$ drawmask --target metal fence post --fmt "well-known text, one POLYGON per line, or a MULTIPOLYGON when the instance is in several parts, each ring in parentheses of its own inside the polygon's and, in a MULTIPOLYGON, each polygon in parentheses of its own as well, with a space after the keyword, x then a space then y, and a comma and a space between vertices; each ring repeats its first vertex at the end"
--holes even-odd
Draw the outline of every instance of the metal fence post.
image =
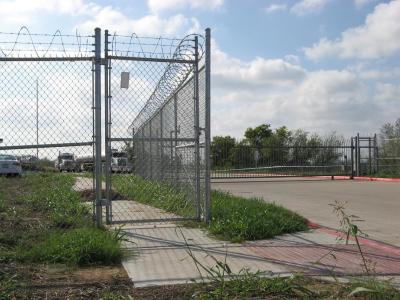
POLYGON ((374 138, 374 172, 377 173, 378 173, 379 166, 378 153, 378 149, 377 136, 375 133, 374 138))
POLYGON ((368 150, 369 158, 368 156, 369 160, 369 175, 373 174, 372 173, 372 155, 371 148, 372 144, 371 141, 371 137, 368 137, 368 150))
POLYGON ((149 124, 149 150, 150 168, 150 179, 153 179, 153 158, 152 135, 152 119, 150 119, 149 124))
POLYGON ((105 165, 104 172, 105 170, 106 189, 106 193, 105 197, 107 202, 106 209, 106 223, 109 224, 112 222, 111 203, 111 198, 110 194, 111 188, 111 178, 110 169, 111 165, 110 160, 110 142, 109 140, 110 136, 109 125, 111 112, 110 107, 109 82, 109 72, 110 68, 108 56, 108 30, 105 30, 104 52, 105 60, 104 88, 105 98, 105 143, 105 165))
POLYGON ((351 158, 351 179, 355 178, 354 177, 354 139, 355 138, 351 137, 351 150, 350 154, 351 158))
POLYGON ((199 140, 200 136, 199 115, 199 91, 198 60, 198 38, 199 37, 195 36, 195 52, 194 75, 194 119, 195 117, 194 123, 195 151, 195 181, 196 193, 195 197, 196 201, 196 218, 199 219, 201 218, 201 206, 200 202, 201 196, 200 191, 201 193, 200 176, 200 145, 199 140))
POLYGON ((357 133, 356 142, 356 151, 357 155, 356 168, 356 172, 357 176, 360 176, 361 172, 360 171, 361 165, 361 161, 360 154, 361 156, 360 145, 360 137, 359 133, 357 133))
MULTIPOLYGON (((177 140, 178 136, 178 111, 177 113, 178 107, 178 96, 176 93, 174 96, 174 138, 175 140, 173 144, 174 146, 173 157, 174 169, 174 179, 176 183, 179 181, 178 166, 177 148, 178 144, 177 140)), ((172 146, 172 141, 171 144, 172 146)))
POLYGON ((95 76, 94 86, 95 98, 95 176, 96 212, 96 226, 99 227, 102 225, 102 167, 101 150, 102 152, 101 134, 101 29, 96 27, 95 32, 95 64, 94 68, 95 76))
POLYGON ((145 137, 145 128, 144 126, 141 130, 141 140, 142 156, 140 162, 141 168, 140 166, 141 174, 142 176, 146 178, 147 178, 148 174, 147 169, 145 158, 146 158, 146 152, 145 154, 146 149, 144 137, 145 137))
POLYGON ((211 122, 211 118, 210 114, 211 108, 210 104, 211 100, 211 77, 210 79, 211 71, 211 32, 210 28, 207 28, 205 33, 206 37, 205 44, 205 110, 206 108, 205 115, 205 221, 209 223, 211 219, 211 215, 210 182, 210 171, 211 165, 210 160, 210 156, 211 122))
POLYGON ((160 180, 163 181, 164 181, 164 164, 163 157, 164 147, 163 138, 164 134, 163 129, 163 109, 161 109, 160 112, 160 149, 160 153, 159 157, 160 161, 160 167, 161 173, 160 180))

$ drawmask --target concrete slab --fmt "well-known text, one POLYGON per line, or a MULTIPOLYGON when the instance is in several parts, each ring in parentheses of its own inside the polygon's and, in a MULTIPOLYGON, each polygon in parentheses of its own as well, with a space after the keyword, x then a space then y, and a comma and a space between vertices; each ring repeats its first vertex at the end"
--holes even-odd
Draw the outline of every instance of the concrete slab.
POLYGON ((238 273, 242 268, 247 268, 255 272, 259 270, 264 272, 287 273, 287 268, 270 262, 257 256, 249 249, 240 244, 225 243, 208 237, 206 233, 199 229, 195 228, 182 228, 172 224, 157 226, 152 225, 144 226, 138 226, 124 227, 124 231, 129 239, 130 249, 138 255, 127 259, 123 263, 128 274, 137 287, 168 284, 185 283, 195 280, 201 280, 202 277, 207 277, 207 272, 200 266, 212 267, 216 265, 217 261, 226 262, 234 273, 238 273), (195 261, 198 261, 197 266, 195 261))
MULTIPOLYGON (((260 271, 272 276, 281 275, 288 275, 294 272, 300 272, 312 276, 329 276, 334 272, 338 275, 357 275, 364 274, 362 260, 356 244, 352 241, 346 246, 337 233, 324 228, 319 228, 294 234, 283 235, 272 239, 240 243, 230 243, 217 240, 207 234, 204 230, 197 228, 184 228, 172 223, 124 225, 123 229, 128 240, 125 245, 134 255, 127 258, 122 263, 135 286, 140 287, 155 285, 163 285, 189 282, 207 277, 207 273, 202 267, 210 268, 215 267, 218 261, 226 262, 234 274, 243 269, 248 269, 252 271, 260 271)), ((380 276, 400 276, 400 248, 391 247, 378 243, 371 243, 366 240, 361 240, 363 253, 373 267, 374 272, 380 276)), ((163 212, 154 208, 153 216, 163 212)))
POLYGON ((178 218, 181 216, 172 213, 166 212, 160 209, 152 207, 151 206, 128 200, 112 200, 112 209, 113 221, 124 222, 135 221, 162 220, 178 218))

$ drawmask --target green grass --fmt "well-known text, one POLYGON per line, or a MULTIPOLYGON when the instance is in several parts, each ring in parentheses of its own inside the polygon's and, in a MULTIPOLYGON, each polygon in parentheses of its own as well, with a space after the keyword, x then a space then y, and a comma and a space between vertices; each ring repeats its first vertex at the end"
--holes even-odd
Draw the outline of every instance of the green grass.
MULTIPOLYGON (((213 191, 211 195, 211 204, 212 218, 209 226, 207 227, 210 232, 220 239, 238 242, 245 240, 253 240, 269 238, 277 235, 307 230, 306 220, 302 217, 276 204, 266 203, 260 199, 248 199, 234 196, 228 193, 213 191)), ((119 193, 124 195, 133 200, 172 212, 185 217, 195 217, 195 210, 191 196, 189 192, 180 191, 176 192, 174 188, 166 184, 163 184, 148 180, 132 175, 113 175, 113 186, 119 193)))
POLYGON ((124 195, 139 202, 147 204, 185 217, 193 217, 195 214, 195 209, 192 203, 193 195, 191 195, 186 190, 178 191, 173 187, 167 184, 162 184, 154 181, 146 180, 138 176, 130 175, 119 175, 113 175, 112 182, 113 186, 119 193, 124 195))
POLYGON ((375 173, 373 173, 366 176, 369 176, 373 177, 388 178, 400 178, 400 170, 391 170, 393 171, 387 170, 389 171, 382 171, 375 173))
POLYGON ((368 278, 364 280, 360 279, 354 281, 350 284, 350 288, 352 292, 350 294, 354 296, 360 297, 364 297, 366 299, 374 299, 378 300, 391 299, 400 299, 400 290, 393 285, 391 281, 387 280, 381 280, 374 278, 368 278))
POLYGON ((306 220, 302 217, 295 213, 278 205, 271 203, 267 203, 260 199, 252 198, 250 199, 234 196, 226 192, 212 191, 211 198, 212 218, 209 229, 211 233, 215 234, 219 238, 233 241, 254 240, 271 238, 277 235, 307 230, 306 220))
POLYGON ((18 178, 7 179, 0 182, 3 190, 2 202, 6 209, 0 221, 5 230, 0 236, 0 250, 5 249, 2 254, 6 259, 32 263, 60 263, 71 265, 113 264, 119 261, 123 255, 121 247, 121 236, 119 231, 112 232, 94 227, 93 219, 89 206, 83 202, 79 193, 72 188, 76 180, 72 174, 46 173, 31 173, 18 178))
POLYGON ((120 238, 117 233, 113 233, 108 231, 95 228, 84 227, 70 230, 63 232, 51 232, 41 241, 34 244, 30 248, 26 249, 26 245, 21 244, 17 252, 17 257, 20 261, 33 262, 56 263, 61 263, 73 266, 76 265, 80 266, 98 264, 108 265, 118 263, 122 257, 120 238))
POLYGON ((75 179, 73 175, 67 174, 58 174, 40 173, 38 174, 30 174, 26 176, 24 184, 33 187, 32 192, 23 199, 29 203, 29 204, 34 211, 38 211, 44 213, 51 221, 54 226, 62 228, 74 227, 78 227, 91 224, 91 219, 89 207, 82 204, 79 193, 72 189, 75 179))

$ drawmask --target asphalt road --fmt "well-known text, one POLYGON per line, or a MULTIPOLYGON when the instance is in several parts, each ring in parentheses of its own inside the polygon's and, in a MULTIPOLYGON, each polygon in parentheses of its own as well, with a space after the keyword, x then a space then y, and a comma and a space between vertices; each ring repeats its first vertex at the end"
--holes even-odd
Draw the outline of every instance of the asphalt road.
POLYGON ((332 207, 328 205, 337 201, 346 202, 346 212, 356 215, 366 221, 358 224, 360 228, 366 232, 370 238, 385 242, 393 245, 400 246, 400 183, 390 182, 377 182, 342 180, 304 180, 293 178, 277 178, 275 179, 255 179, 225 180, 221 179, 212 181, 212 188, 228 191, 235 195, 247 197, 259 197, 268 202, 274 202, 299 213, 311 221, 333 228, 339 228, 339 219, 333 212, 332 207))

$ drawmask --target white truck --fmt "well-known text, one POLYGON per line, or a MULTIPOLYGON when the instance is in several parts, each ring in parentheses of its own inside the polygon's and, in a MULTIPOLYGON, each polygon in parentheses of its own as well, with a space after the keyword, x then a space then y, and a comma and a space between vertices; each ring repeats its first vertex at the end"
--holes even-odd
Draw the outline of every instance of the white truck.
POLYGON ((133 167, 131 163, 129 162, 127 152, 125 151, 119 151, 115 149, 112 149, 111 158, 111 171, 114 172, 132 172, 133 167))
POLYGON ((59 154, 55 163, 55 168, 60 172, 64 171, 69 172, 73 172, 77 171, 77 164, 73 153, 63 153, 59 152, 59 154))

